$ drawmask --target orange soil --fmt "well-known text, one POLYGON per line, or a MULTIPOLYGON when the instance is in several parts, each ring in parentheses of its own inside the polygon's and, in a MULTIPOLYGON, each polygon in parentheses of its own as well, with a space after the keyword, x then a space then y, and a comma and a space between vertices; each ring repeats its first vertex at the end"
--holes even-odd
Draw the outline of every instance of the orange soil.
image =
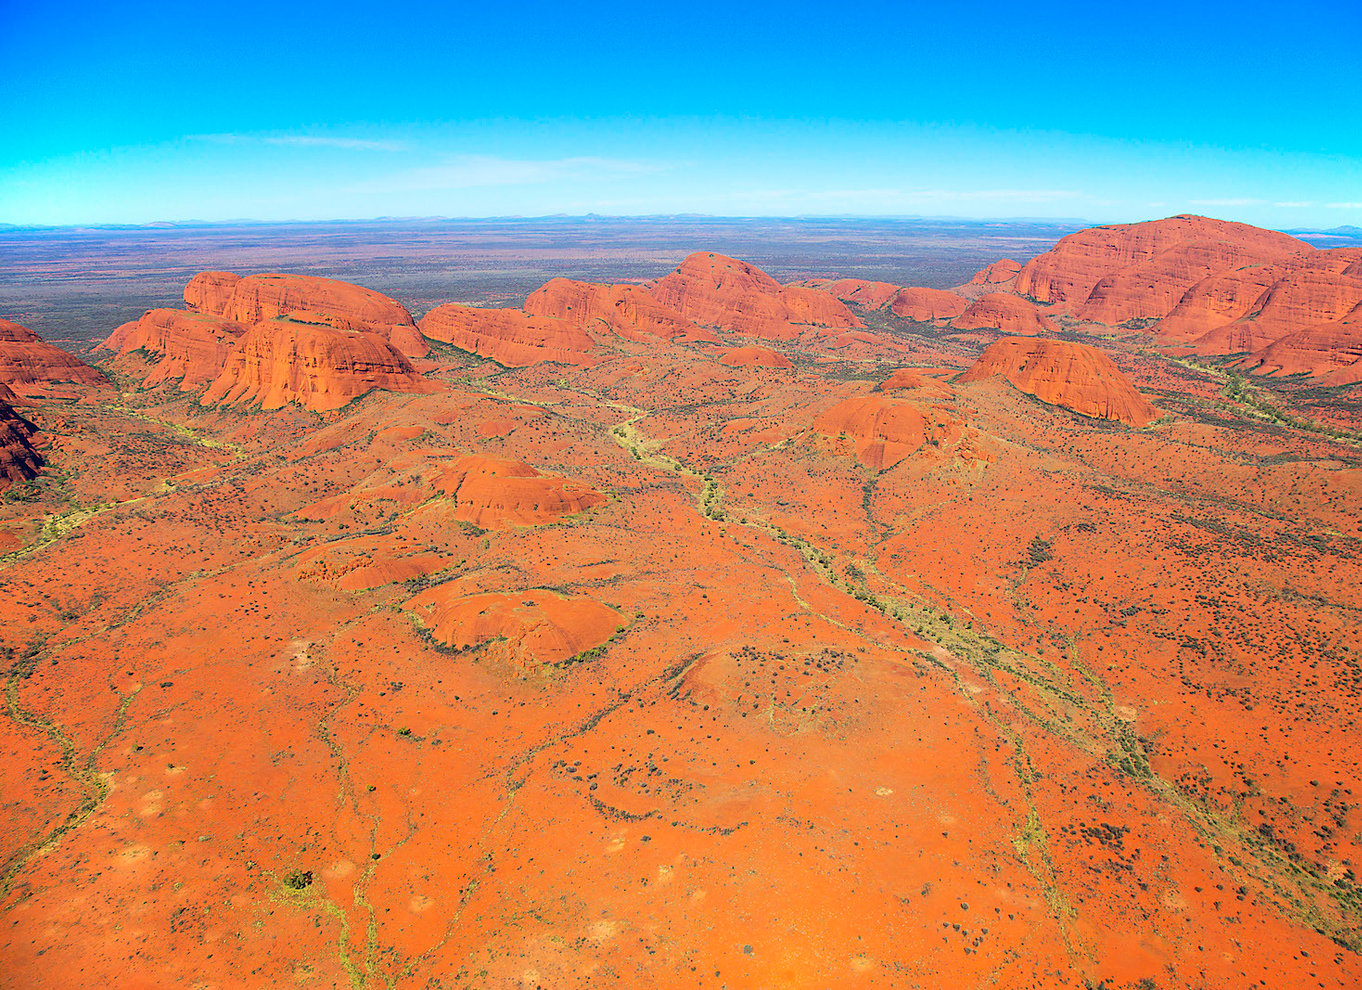
POLYGON ((251 412, 202 405, 171 384, 28 406, 51 467, 0 503, 0 675, 0 986, 687 987, 1355 987, 1362 981, 1361 806, 1362 474, 1353 444, 1265 420, 1221 394, 1222 379, 1123 337, 1093 349, 1040 338, 995 343, 980 365, 1117 408, 1130 380, 1173 415, 1143 430, 1070 414, 1000 384, 942 382, 980 358, 970 339, 895 327, 831 351, 829 329, 769 314, 784 296, 748 272, 749 289, 716 296, 763 300, 738 332, 711 297, 717 337, 791 332, 792 369, 720 365, 708 345, 603 334, 590 362, 498 368, 455 354, 427 379, 438 391, 375 391, 342 409, 251 412))

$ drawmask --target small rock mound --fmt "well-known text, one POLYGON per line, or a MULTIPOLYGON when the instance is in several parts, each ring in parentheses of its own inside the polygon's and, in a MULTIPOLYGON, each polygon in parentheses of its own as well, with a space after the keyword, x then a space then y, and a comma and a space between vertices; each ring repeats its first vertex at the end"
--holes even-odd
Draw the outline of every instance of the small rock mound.
POLYGON ((695 323, 729 333, 773 340, 791 340, 813 329, 861 329, 862 324, 842 302, 827 293, 802 286, 782 286, 768 274, 747 263, 718 254, 698 252, 687 257, 677 269, 650 287, 657 300, 695 323))
POLYGON ((904 391, 914 391, 933 398, 944 398, 950 396, 950 389, 944 382, 924 374, 920 370, 913 368, 901 368, 876 387, 879 392, 904 391))
POLYGON ((951 321, 951 326, 957 330, 980 329, 995 329, 1009 335, 1031 336, 1056 332, 1056 327, 1034 304, 1017 296, 998 293, 991 293, 979 297, 951 321))
POLYGON ((853 279, 827 280, 821 279, 796 283, 797 286, 812 288, 825 292, 846 303, 856 305, 866 309, 880 309, 890 302, 900 290, 899 286, 888 282, 853 279))
POLYGON ((1004 258, 989 265, 974 274, 968 285, 987 287, 988 291, 1003 291, 1011 287, 1023 266, 1018 262, 1009 258, 1004 258))
POLYGON ((235 342, 249 330, 245 325, 215 315, 171 309, 156 309, 146 312, 141 318, 118 327, 98 348, 123 356, 139 350, 158 361, 143 382, 144 387, 153 388, 168 381, 179 380, 182 392, 197 389, 213 382, 221 373, 235 342))
POLYGON ((559 277, 551 280, 528 297, 523 308, 530 316, 548 317, 568 322, 585 329, 598 325, 627 340, 646 342, 657 340, 716 343, 717 339, 712 333, 697 326, 683 315, 663 305, 645 287, 636 285, 612 285, 579 281, 559 277))
POLYGON ((876 470, 887 469, 920 449, 927 440, 929 426, 926 418, 916 406, 880 395, 871 395, 844 400, 819 415, 814 422, 814 429, 825 436, 836 437, 844 435, 855 442, 857 459, 866 466, 876 470))
POLYGON ((239 339, 228 355, 223 369, 200 400, 203 405, 258 405, 263 411, 278 409, 292 402, 318 413, 338 409, 374 388, 403 392, 431 392, 437 387, 417 374, 408 359, 377 333, 338 330, 333 327, 281 318, 259 323, 239 339))
POLYGON ((1050 404, 1062 406, 1090 417, 1120 421, 1137 427, 1145 425, 1158 417, 1159 413, 1126 379, 1107 355, 1092 346, 1044 338, 1005 338, 990 345, 971 368, 958 378, 958 382, 973 382, 996 376, 1004 377, 1019 390, 1050 404))
POLYGON ((594 351, 597 345, 580 325, 566 320, 529 314, 517 309, 485 309, 450 303, 434 308, 420 322, 420 330, 429 339, 445 342, 508 367, 527 367, 544 362, 572 365, 589 365, 595 362, 594 351))
POLYGON ((434 480, 434 488, 450 497, 455 507, 455 518, 490 530, 512 525, 541 525, 604 503, 605 496, 586 484, 559 477, 542 475, 532 467, 521 462, 479 455, 467 455, 439 473, 434 480))
POLYGON ((793 363, 785 356, 768 348, 757 346, 749 346, 728 350, 721 354, 718 359, 720 363, 732 367, 747 367, 781 369, 793 368, 793 363))
POLYGON ((623 625, 623 617, 614 609, 586 596, 564 597, 541 589, 516 593, 461 594, 456 582, 435 587, 408 601, 404 607, 421 620, 435 640, 451 648, 463 650, 488 645, 513 664, 525 668, 566 662, 608 642, 623 625))
POLYGON ((85 364, 69 353, 45 341, 35 332, 17 323, 0 318, 0 384, 7 385, 20 395, 43 395, 54 385, 69 384, 93 387, 105 387, 110 384, 103 373, 85 364))
POLYGON ((952 319, 967 310, 968 302, 965 298, 953 292, 922 287, 904 287, 897 292, 890 303, 890 311, 896 316, 918 322, 927 322, 940 319, 952 319))

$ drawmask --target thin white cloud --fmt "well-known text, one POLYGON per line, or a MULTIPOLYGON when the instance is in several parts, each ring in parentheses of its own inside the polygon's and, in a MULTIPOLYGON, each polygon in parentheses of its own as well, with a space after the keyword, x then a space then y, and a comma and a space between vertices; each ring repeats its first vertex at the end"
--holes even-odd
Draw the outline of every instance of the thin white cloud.
POLYGON ((520 160, 486 156, 467 155, 454 157, 440 164, 418 168, 360 183, 347 188, 346 192, 375 193, 424 190, 443 190, 543 184, 566 181, 600 181, 663 171, 672 166, 664 163, 582 156, 545 160, 520 160))
POLYGON ((1313 201, 1283 201, 1273 203, 1273 207, 1284 208, 1306 208, 1313 207, 1317 204, 1313 201))
POLYGON ((262 135, 219 133, 189 135, 186 140, 219 144, 262 144, 278 146, 307 147, 370 151, 403 151, 408 145, 397 141, 377 140, 343 137, 304 135, 262 135))
POLYGON ((1195 199, 1190 201, 1192 205, 1218 207, 1237 207, 1263 205, 1267 202, 1258 198, 1212 198, 1210 199, 1195 199))
POLYGON ((1362 202, 1336 202, 1326 204, 1329 209, 1362 209, 1362 202))

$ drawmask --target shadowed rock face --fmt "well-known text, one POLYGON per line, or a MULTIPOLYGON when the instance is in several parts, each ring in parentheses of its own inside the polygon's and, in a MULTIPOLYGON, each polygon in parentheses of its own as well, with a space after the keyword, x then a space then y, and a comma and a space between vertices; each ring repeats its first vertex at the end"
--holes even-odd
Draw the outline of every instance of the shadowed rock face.
POLYGON ((226 272, 205 272, 196 276, 186 285, 184 297, 189 309, 244 324, 250 324, 285 316, 297 316, 312 322, 325 322, 339 329, 375 331, 388 338, 404 355, 422 357, 427 351, 410 314, 400 303, 376 291, 346 282, 313 276, 281 274, 261 274, 242 277, 226 272))
POLYGON ((996 376, 1004 377, 1020 390, 1051 404, 1062 406, 1091 417, 1115 420, 1135 426, 1144 426, 1160 414, 1125 378, 1109 357, 1094 347, 1065 341, 1041 338, 1009 338, 996 342, 986 349, 975 364, 958 378, 959 382, 973 382, 996 376))
POLYGON ((403 392, 428 392, 436 388, 416 373, 410 362, 379 334, 338 330, 330 326, 301 323, 290 319, 275 319, 258 324, 239 339, 227 357, 224 368, 200 400, 204 405, 257 405, 263 410, 279 409, 292 402, 315 412, 339 409, 374 388, 403 392))
POLYGON ((697 326, 684 316, 660 303, 645 287, 634 285, 610 285, 559 278, 555 278, 530 295, 523 308, 527 314, 562 320, 583 329, 607 329, 622 338, 638 342, 661 340, 701 342, 718 342, 714 334, 697 326))
POLYGON ((158 361, 143 382, 144 387, 154 387, 169 381, 180 380, 183 392, 200 388, 214 381, 223 370, 229 353, 238 339, 247 332, 248 326, 215 315, 169 309, 155 309, 113 331, 98 349, 111 351, 121 356, 140 350, 158 361))
POLYGON ((697 324, 719 329, 725 333, 774 340, 791 340, 810 330, 859 328, 863 325, 842 302, 827 293, 802 286, 783 286, 755 266, 718 254, 699 252, 689 255, 677 269, 650 287, 658 301, 697 324))
POLYGON ((1341 319, 1317 324, 1279 338, 1237 363, 1257 374, 1308 375, 1327 385, 1353 384, 1362 381, 1362 302, 1341 319))
POLYGON ((970 303, 966 309, 950 322, 955 329, 996 329, 1007 334, 1030 336, 1056 332, 1056 326, 1039 311, 1035 305, 1017 296, 991 292, 970 303))
POLYGON ((757 367, 779 369, 793 368, 792 362, 783 355, 771 349, 758 346, 750 346, 726 351, 719 356, 720 363, 732 367, 757 367))
POLYGON ((0 318, 0 381, 22 395, 41 393, 51 386, 61 384, 73 384, 100 388, 109 384, 103 373, 83 363, 79 359, 63 350, 42 340, 35 332, 17 323, 0 318))
POLYGON ((1062 238, 1054 248, 1025 264, 1015 279, 1015 292, 1086 320, 1115 324, 1134 319, 1155 319, 1167 315, 1191 286, 1209 275, 1245 265, 1284 260, 1314 250, 1310 245, 1282 233, 1241 224, 1193 216, 1179 216, 1157 221, 1090 228, 1062 238))
POLYGON ((595 363, 595 343, 584 329, 576 323, 550 317, 530 315, 518 309, 486 309, 446 303, 430 311, 420 322, 420 330, 427 338, 452 344, 460 349, 488 358, 508 367, 525 367, 544 362, 572 365, 587 365, 595 363))
POLYGON ((37 431, 36 427, 17 413, 11 404, 18 397, 5 385, 0 382, 0 491, 7 489, 10 485, 36 477, 44 462, 31 441, 37 431))

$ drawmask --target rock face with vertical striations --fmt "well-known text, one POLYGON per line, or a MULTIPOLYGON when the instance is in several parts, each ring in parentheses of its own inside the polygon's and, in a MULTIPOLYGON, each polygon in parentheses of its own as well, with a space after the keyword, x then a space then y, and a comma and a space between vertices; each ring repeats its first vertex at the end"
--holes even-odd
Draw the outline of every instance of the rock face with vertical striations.
POLYGON ((1119 421, 1134 426, 1143 426, 1160 416, 1159 412, 1126 379, 1107 355, 1092 346, 1045 338, 1005 338, 990 345, 971 368, 958 377, 958 382, 974 382, 997 376, 1005 378, 1018 389, 1047 403, 1062 406, 1090 417, 1119 421))
POLYGON ((662 303, 697 324, 718 330, 721 334, 740 335, 780 341, 792 340, 812 330, 862 328, 862 324, 841 301, 825 292, 802 286, 782 286, 766 273, 747 263, 715 253, 697 252, 687 257, 678 268, 651 286, 653 295, 662 303))
POLYGON ((192 310, 248 325, 278 317, 297 316, 309 322, 325 322, 342 330, 364 330, 383 334, 399 350, 411 357, 423 356, 428 350, 409 312, 398 302, 373 290, 342 281, 314 276, 269 273, 242 277, 226 272, 205 272, 196 276, 187 284, 184 294, 185 302, 192 310))
POLYGON ((1261 375, 1306 375, 1326 385, 1354 384, 1362 380, 1362 301, 1340 319, 1314 325, 1285 335, 1237 362, 1239 366, 1261 375))
POLYGON ((1111 324, 1163 318, 1175 307, 1185 292, 1202 279, 1228 269, 1283 260, 1314 251, 1313 247, 1288 235, 1238 223, 1185 215, 1154 221, 1091 228, 1066 236, 1053 248, 1024 265, 1015 280, 1015 292, 1078 318, 1111 324))
POLYGON ((210 385, 221 373, 233 346, 249 329, 245 325, 212 314, 170 309, 155 309, 147 312, 141 318, 118 327, 98 348, 121 356, 140 351, 156 362, 142 384, 148 389, 177 379, 183 392, 210 385))
POLYGON ((889 303, 889 309, 896 316, 918 322, 926 322, 939 319, 951 319, 966 311, 968 300, 953 292, 922 287, 905 287, 898 290, 889 303))
POLYGON ((1000 293, 991 293, 982 296, 970 303, 966 309, 951 321, 951 326, 958 330, 979 329, 995 329, 1005 334, 1027 336, 1054 333, 1057 328, 1034 304, 1017 296, 1000 293))
POLYGON ((226 358, 225 367, 200 400, 203 405, 255 405, 268 412, 292 403, 317 412, 339 409, 374 388, 403 392, 430 392, 438 388, 415 372, 409 360, 376 332, 339 330, 329 325, 304 323, 287 317, 260 322, 238 340, 226 358))
POLYGON ((0 318, 0 384, 6 384, 18 394, 25 396, 46 394, 52 387, 66 384, 93 387, 105 387, 110 383, 102 372, 85 364, 73 355, 45 341, 33 331, 17 323, 0 318))
POLYGON ((526 367, 545 362, 573 365, 595 364, 596 343, 578 323, 551 317, 531 315, 517 309, 486 309, 450 303, 434 308, 420 322, 421 332, 429 339, 449 343, 463 350, 495 361, 507 367, 526 367))
POLYGON ((15 484, 37 477, 43 461, 32 441, 38 428, 17 413, 11 404, 18 397, 5 385, 0 382, 0 492, 15 484))
POLYGON ((661 340, 684 342, 717 342, 717 338, 709 331, 699 327, 680 313, 660 303, 646 287, 635 285, 609 285, 555 277, 528 297, 522 309, 531 316, 559 319, 585 329, 595 327, 608 330, 625 339, 637 342, 661 340))

